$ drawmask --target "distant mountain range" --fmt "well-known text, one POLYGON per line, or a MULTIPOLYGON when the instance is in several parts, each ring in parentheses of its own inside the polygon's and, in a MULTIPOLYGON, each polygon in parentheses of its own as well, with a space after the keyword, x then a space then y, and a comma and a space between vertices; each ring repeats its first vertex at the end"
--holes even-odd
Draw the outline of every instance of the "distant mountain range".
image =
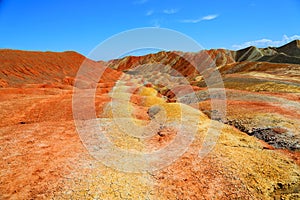
POLYGON ((295 40, 293 41, 280 47, 275 47, 259 48, 252 46, 251 46, 247 48, 236 51, 232 51, 232 55, 234 59, 236 62, 247 61, 269 62, 276 63, 285 63, 300 64, 300 40, 295 40))
POLYGON ((164 72, 174 75, 174 70, 184 76, 192 80, 206 70, 208 66, 214 65, 223 74, 225 74, 252 70, 265 71, 265 66, 273 66, 273 68, 287 68, 290 64, 299 65, 300 63, 300 40, 295 40, 283 46, 279 47, 258 48, 253 46, 236 51, 221 49, 204 50, 196 53, 184 52, 177 52, 173 51, 167 52, 164 51, 153 54, 149 54, 144 56, 130 56, 119 59, 111 60, 105 64, 112 68, 121 71, 132 70, 138 66, 143 65, 156 65, 158 64, 170 66, 173 70, 164 72), (265 65, 261 65, 261 63, 265 63, 265 65))
MULTIPOLYGON (((232 73, 253 70, 264 71, 267 64, 277 68, 284 68, 291 64, 300 65, 300 40, 295 40, 283 46, 279 47, 258 48, 253 46, 236 51, 221 49, 204 50, 196 53, 184 52, 177 52, 173 51, 167 52, 163 51, 158 53, 141 56, 129 56, 119 59, 112 60, 107 62, 99 61, 98 62, 87 59, 94 67, 106 65, 118 71, 126 71, 131 70, 140 65, 151 65, 152 67, 157 64, 166 65, 172 68, 165 69, 165 73, 169 73, 174 76, 174 70, 184 76, 189 78, 189 80, 193 80, 201 74, 198 73, 206 69, 208 65, 215 65, 222 74, 232 73), (261 65, 258 63, 266 63, 266 65, 261 65), (197 66, 197 71, 194 66, 197 66), (278 65, 271 65, 273 63, 278 65)), ((69 51, 60 53, 54 52, 44 52, 26 51, 2 49, 0 52, 0 87, 4 87, 29 83, 62 83, 71 77, 75 77, 77 71, 82 63, 86 58, 76 52, 69 51)))

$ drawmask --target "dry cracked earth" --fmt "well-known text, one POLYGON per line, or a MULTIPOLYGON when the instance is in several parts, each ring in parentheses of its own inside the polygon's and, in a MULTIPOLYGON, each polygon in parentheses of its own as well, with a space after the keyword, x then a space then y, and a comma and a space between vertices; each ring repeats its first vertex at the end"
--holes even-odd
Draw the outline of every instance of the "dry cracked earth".
POLYGON ((299 41, 295 41, 282 47, 260 49, 253 47, 234 52, 227 50, 209 50, 196 53, 164 52, 137 57, 131 56, 107 62, 98 62, 90 60, 75 52, 54 53, 50 52, 29 52, 13 50, 0 50, 0 199, 300 199, 300 64, 299 41), (83 64, 88 68, 82 76, 75 75, 83 64), (221 79, 208 78, 218 70, 221 79), (95 73, 99 71, 104 74, 99 79, 94 79, 95 73), (113 151, 107 151, 108 143, 113 145, 113 151), (207 68, 211 63, 215 64, 213 68, 207 68), (138 156, 129 156, 138 151, 138 156), (105 142, 98 138, 106 138, 105 142), (119 153, 120 148, 124 154, 119 153))

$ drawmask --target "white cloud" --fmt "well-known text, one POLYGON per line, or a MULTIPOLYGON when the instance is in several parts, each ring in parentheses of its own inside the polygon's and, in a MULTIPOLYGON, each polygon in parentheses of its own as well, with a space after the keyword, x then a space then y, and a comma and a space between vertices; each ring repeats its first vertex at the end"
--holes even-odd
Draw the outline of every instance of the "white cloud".
POLYGON ((163 13, 168 14, 174 14, 178 12, 178 9, 171 8, 173 9, 167 9, 163 10, 163 13))
POLYGON ((218 15, 208 15, 204 17, 202 17, 202 20, 212 20, 218 17, 218 15))
POLYGON ((182 23, 198 23, 202 21, 205 21, 212 20, 218 17, 219 16, 215 14, 213 15, 209 15, 196 19, 181 20, 182 23))
POLYGON ((281 46, 294 40, 300 39, 300 36, 298 35, 296 35, 288 37, 287 35, 283 35, 282 39, 280 40, 274 40, 274 41, 270 39, 262 39, 251 41, 245 42, 241 44, 232 45, 232 48, 235 49, 242 49, 250 46, 263 47, 273 46, 276 47, 281 46))
POLYGON ((150 16, 155 12, 152 10, 150 10, 146 12, 146 16, 150 16))

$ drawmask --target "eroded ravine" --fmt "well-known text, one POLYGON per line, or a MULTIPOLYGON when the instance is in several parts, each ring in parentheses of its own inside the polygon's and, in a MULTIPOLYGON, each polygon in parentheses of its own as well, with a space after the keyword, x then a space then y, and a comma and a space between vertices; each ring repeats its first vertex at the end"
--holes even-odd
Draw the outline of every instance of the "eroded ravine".
MULTIPOLYGON (((165 99, 159 96, 153 88, 144 86, 144 78, 131 75, 123 75, 109 94, 113 99, 108 102, 97 120, 102 131, 116 147, 129 151, 129 149, 145 152, 164 147, 176 136, 176 124, 180 124, 183 117, 182 113, 187 113, 192 116, 186 125, 197 126, 196 137, 185 153, 168 166, 152 172, 136 173, 123 172, 113 168, 105 166, 101 162, 91 158, 86 161, 85 167, 76 169, 64 183, 63 189, 55 193, 53 199, 78 199, 82 198, 93 199, 183 199, 188 197, 192 199, 210 199, 214 198, 233 199, 273 199, 275 195, 285 197, 295 197, 300 194, 297 189, 299 185, 300 171, 299 167, 290 160, 277 152, 268 150, 256 139, 236 130, 231 127, 218 122, 213 122, 221 132, 216 145, 212 151, 204 157, 199 157, 199 152, 207 135, 207 130, 212 126, 212 121, 199 111, 183 104, 175 103, 165 103, 165 99), (164 127, 160 132, 154 133, 152 138, 147 140, 140 140, 130 134, 127 129, 121 127, 130 121, 141 127, 148 125, 150 120, 147 111, 152 105, 160 105, 166 109, 168 121, 173 123, 173 127, 164 127), (120 121, 115 118, 124 119, 120 121)), ((140 163, 140 167, 146 165, 146 161, 140 163)))

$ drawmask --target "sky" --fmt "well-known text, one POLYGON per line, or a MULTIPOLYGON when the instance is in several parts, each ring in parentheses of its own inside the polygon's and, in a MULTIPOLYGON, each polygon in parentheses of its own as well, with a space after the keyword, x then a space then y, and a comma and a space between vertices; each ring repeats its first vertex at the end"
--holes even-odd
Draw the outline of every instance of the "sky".
POLYGON ((190 37, 196 41, 205 49, 218 48, 239 49, 252 45, 260 47, 273 46, 279 46, 295 39, 300 39, 300 0, 199 0, 0 0, 0 48, 46 51, 62 51, 73 50, 87 56, 98 44, 115 35, 125 31, 138 28, 149 27, 165 28, 177 31, 190 37))

